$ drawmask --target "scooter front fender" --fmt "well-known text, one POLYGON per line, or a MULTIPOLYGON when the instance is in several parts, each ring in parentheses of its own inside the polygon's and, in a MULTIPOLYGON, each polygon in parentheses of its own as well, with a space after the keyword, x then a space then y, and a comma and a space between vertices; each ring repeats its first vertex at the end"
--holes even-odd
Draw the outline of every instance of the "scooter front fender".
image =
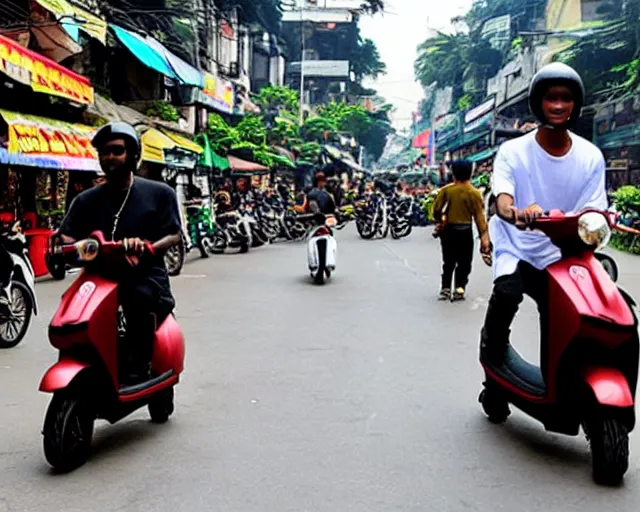
POLYGON ((88 364, 69 359, 62 359, 47 370, 41 381, 39 391, 47 393, 51 393, 66 388, 81 372, 89 367, 88 364))
POLYGON ((628 382, 622 372, 613 368, 591 367, 583 370, 583 376, 586 383, 592 391, 598 404, 600 405, 619 408, 634 408, 634 398, 628 382))

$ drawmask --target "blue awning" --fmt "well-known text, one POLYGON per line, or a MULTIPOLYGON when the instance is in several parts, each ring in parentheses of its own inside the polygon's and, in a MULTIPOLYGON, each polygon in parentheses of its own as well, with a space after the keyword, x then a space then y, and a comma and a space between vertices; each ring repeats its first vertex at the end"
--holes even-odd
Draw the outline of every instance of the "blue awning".
POLYGON ((156 40, 148 36, 144 37, 115 25, 109 25, 117 37, 126 48, 144 64, 150 68, 170 78, 175 79, 184 84, 200 88, 204 87, 204 74, 192 66, 172 53, 156 40))
POLYGON ((150 68, 170 78, 178 79, 178 77, 172 68, 165 56, 159 53, 154 49, 149 46, 143 37, 113 24, 110 24, 110 27, 123 45, 141 62, 150 68))
POLYGON ((164 55, 178 77, 184 84, 202 88, 204 87, 204 74, 166 49, 161 43, 151 37, 147 36, 145 40, 151 48, 164 55))

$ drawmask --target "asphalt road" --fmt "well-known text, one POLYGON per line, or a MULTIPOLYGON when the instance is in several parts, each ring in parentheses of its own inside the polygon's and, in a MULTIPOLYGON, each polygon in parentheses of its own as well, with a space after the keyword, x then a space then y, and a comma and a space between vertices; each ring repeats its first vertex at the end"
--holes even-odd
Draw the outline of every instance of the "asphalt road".
MULTIPOLYGON (((94 453, 88 464, 70 475, 52 475, 42 455, 40 429, 49 397, 37 393, 39 378, 56 356, 46 341, 46 324, 66 283, 43 282, 36 286, 42 310, 23 345, 0 354, 0 511, 173 511, 359 512, 364 511, 571 511, 635 510, 640 502, 640 446, 633 434, 631 465, 623 488, 600 489, 591 482, 589 451, 585 440, 546 433, 539 424, 516 412, 502 428, 488 423, 477 402, 482 377, 477 360, 477 342, 490 288, 490 272, 478 259, 465 304, 438 303, 439 245, 422 229, 403 241, 363 241, 350 229, 339 234, 340 265, 330 285, 318 288, 307 281, 304 245, 278 244, 248 254, 190 261, 182 276, 174 280, 178 316, 187 337, 187 367, 176 393, 177 412, 166 426, 151 425, 145 409, 116 425, 98 424, 94 440, 94 453)), ((537 361, 536 317, 529 303, 518 317, 514 332, 517 347, 530 359, 537 361)), ((623 285, 640 297, 640 260, 619 254, 623 285)))

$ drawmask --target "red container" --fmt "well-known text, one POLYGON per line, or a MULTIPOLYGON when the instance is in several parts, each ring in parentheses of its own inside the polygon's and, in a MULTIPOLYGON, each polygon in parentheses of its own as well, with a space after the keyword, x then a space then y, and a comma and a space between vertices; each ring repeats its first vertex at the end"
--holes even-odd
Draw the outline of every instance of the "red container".
POLYGON ((49 274, 46 262, 46 257, 49 247, 49 241, 54 231, 44 228, 27 229, 24 233, 28 241, 28 245, 29 255, 36 277, 41 277, 49 274))

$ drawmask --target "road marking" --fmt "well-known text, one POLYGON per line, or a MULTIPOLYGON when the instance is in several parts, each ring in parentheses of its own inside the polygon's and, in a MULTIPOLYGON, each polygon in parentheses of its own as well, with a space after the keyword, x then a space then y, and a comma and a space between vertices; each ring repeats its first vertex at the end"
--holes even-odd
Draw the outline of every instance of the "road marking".
POLYGON ((181 275, 177 277, 182 277, 188 279, 200 279, 205 278, 208 276, 204 274, 181 274, 181 275))

